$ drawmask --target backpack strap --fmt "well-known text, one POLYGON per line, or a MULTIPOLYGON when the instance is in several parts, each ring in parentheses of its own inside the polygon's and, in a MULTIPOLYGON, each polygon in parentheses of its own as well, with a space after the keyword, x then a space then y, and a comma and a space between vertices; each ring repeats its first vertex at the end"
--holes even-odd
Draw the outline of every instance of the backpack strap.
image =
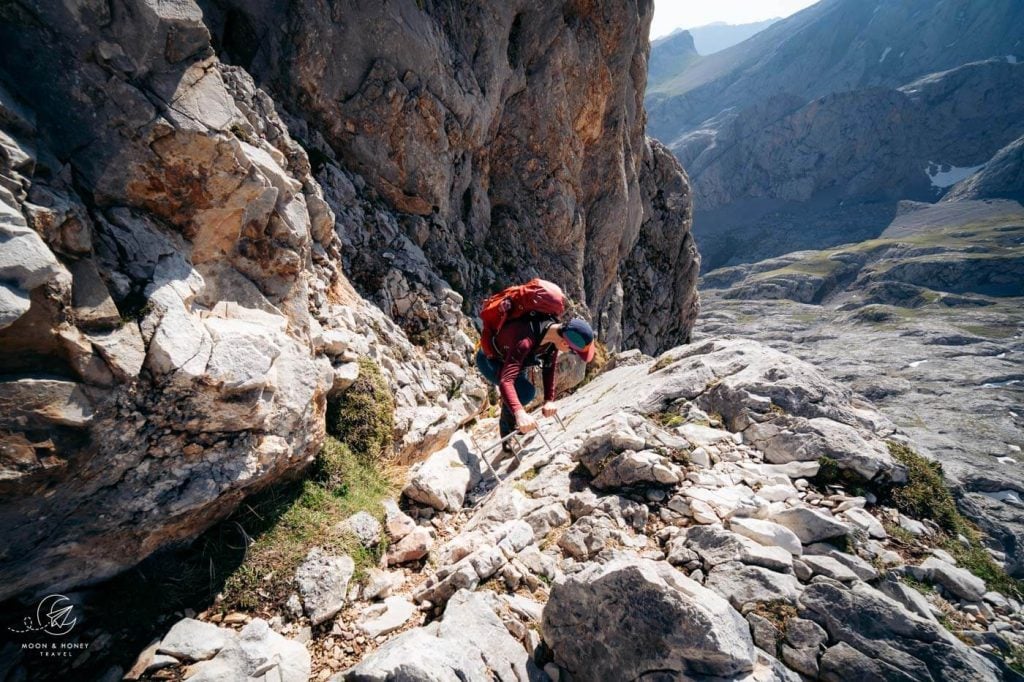
MULTIPOLYGON (((536 366, 540 364, 540 355, 536 349, 540 347, 539 344, 541 340, 547 332, 551 325, 559 322, 558 317, 548 314, 532 311, 524 315, 508 322, 519 321, 525 321, 528 323, 531 335, 534 339, 537 345, 533 354, 534 362, 526 366, 536 366)), ((503 351, 496 342, 499 330, 495 332, 492 342, 492 344, 499 359, 503 364, 505 360, 503 351)))

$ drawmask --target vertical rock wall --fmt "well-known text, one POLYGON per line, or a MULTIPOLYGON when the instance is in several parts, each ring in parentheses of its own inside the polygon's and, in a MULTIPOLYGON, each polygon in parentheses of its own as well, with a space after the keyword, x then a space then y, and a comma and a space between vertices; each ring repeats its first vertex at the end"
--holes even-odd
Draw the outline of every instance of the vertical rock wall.
POLYGON ((435 271, 466 296, 466 312, 474 310, 485 293, 538 274, 557 281, 598 324, 601 335, 612 348, 639 345, 645 352, 656 352, 687 339, 697 302, 690 270, 697 257, 692 243, 680 248, 690 226, 689 202, 655 200, 659 183, 685 187, 673 196, 688 196, 688 185, 677 166, 664 159, 644 136, 646 117, 642 104, 649 48, 647 36, 653 9, 651 2, 432 2, 255 4, 230 0, 208 0, 202 3, 222 57, 247 68, 308 124, 310 143, 315 135, 348 166, 358 171, 391 208, 403 214, 402 226, 435 271), (634 268, 641 263, 652 266, 638 276, 634 268), (658 238, 669 235, 667 251, 658 238))

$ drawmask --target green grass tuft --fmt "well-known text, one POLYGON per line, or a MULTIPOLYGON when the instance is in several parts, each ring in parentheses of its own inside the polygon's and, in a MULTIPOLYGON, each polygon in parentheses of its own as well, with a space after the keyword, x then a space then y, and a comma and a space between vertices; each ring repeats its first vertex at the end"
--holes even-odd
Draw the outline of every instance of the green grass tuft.
POLYGON ((381 461, 390 455, 393 446, 395 405, 394 398, 377 365, 368 358, 361 358, 359 378, 342 395, 329 401, 327 411, 327 432, 346 444, 359 459, 365 462, 381 461))
POLYGON ((329 436, 314 464, 311 478, 271 489, 244 504, 242 513, 233 518, 251 539, 241 563, 226 579, 220 608, 254 610, 283 603, 293 589, 292 580, 295 570, 313 546, 319 546, 331 553, 349 554, 356 563, 358 579, 368 567, 375 566, 386 547, 382 544, 372 549, 364 548, 352 534, 337 527, 339 522, 359 511, 366 511, 383 520, 382 500, 393 493, 392 484, 374 465, 354 455, 347 445, 329 436))
POLYGON ((888 445, 891 455, 907 468, 908 485, 892 488, 891 499, 895 507, 908 516, 919 519, 927 518, 935 522, 944 530, 952 534, 964 533, 968 527, 968 523, 959 512, 952 494, 945 484, 941 464, 927 459, 904 444, 889 440, 888 445))
POLYGON ((1009 667, 1017 673, 1024 674, 1024 645, 1015 644, 1011 644, 1009 652, 1005 655, 1004 660, 1009 667))
POLYGON ((908 481, 907 485, 891 488, 888 492, 888 501, 902 513, 917 519, 930 519, 943 530, 937 544, 950 553, 962 567, 984 580, 988 588, 1019 599, 1024 597, 1024 582, 1009 576, 983 546, 983 533, 959 512, 952 494, 945 484, 941 465, 923 457, 904 444, 889 440, 889 449, 894 458, 906 466, 908 481), (967 545, 959 540, 960 535, 967 539, 967 545))

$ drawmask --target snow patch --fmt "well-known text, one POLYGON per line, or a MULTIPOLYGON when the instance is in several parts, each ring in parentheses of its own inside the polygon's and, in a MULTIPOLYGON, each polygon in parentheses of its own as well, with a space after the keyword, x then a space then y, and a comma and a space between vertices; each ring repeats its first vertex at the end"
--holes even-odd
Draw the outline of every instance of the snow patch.
POLYGON ((948 164, 933 162, 928 162, 925 171, 928 175, 933 186, 937 188, 944 189, 949 187, 969 177, 984 167, 984 164, 972 167, 958 167, 948 164))
POLYGON ((915 368, 927 362, 929 360, 918 360, 920 361, 916 361, 910 362, 907 366, 910 368, 915 368))
POLYGON ((884 62, 886 58, 892 49, 892 47, 891 46, 887 46, 883 52, 879 60, 879 64, 880 63, 884 62))
POLYGON ((1013 490, 1002 490, 1004 491, 990 492, 982 492, 983 495, 992 499, 999 501, 1017 505, 1021 505, 1022 501, 1018 493, 1013 490))
POLYGON ((1016 459, 1008 456, 997 457, 997 461, 1001 464, 1006 465, 1016 463, 1016 459))

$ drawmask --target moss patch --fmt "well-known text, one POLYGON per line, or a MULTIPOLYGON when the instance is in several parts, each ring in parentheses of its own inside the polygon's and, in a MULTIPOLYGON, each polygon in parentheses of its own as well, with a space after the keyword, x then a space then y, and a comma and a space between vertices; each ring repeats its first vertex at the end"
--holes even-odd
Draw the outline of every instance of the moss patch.
POLYGON ((794 606, 783 600, 775 600, 766 602, 757 602, 753 610, 754 613, 770 621, 778 630, 784 634, 786 630, 786 625, 789 619, 797 617, 798 613, 794 606))
POLYGON ((651 414, 651 419, 664 428, 674 428, 683 425, 686 421, 684 417, 680 414, 669 411, 651 414))
POLYGON ((394 436, 394 421, 395 405, 394 398, 377 365, 370 358, 360 358, 360 374, 352 386, 339 397, 328 402, 327 413, 327 432, 347 445, 362 462, 380 461, 391 454, 394 436))
POLYGON ((668 353, 666 353, 659 358, 651 367, 648 371, 648 374, 652 374, 665 368, 677 361, 675 357, 668 353))

